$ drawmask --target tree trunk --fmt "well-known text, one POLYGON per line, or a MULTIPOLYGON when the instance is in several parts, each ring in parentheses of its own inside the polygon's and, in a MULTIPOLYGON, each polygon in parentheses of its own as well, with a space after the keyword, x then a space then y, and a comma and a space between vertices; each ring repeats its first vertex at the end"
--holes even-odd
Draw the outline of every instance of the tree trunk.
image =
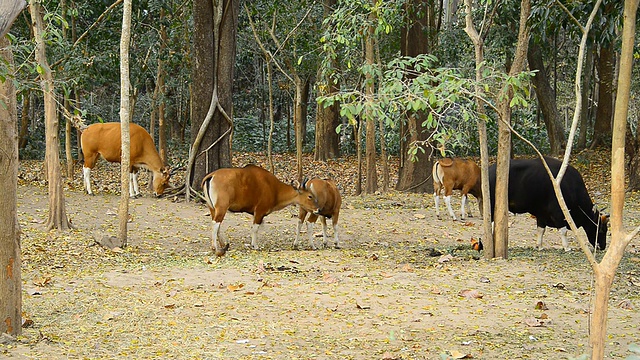
POLYGON ((618 79, 617 94, 613 126, 611 180, 611 240, 610 245, 600 264, 593 263, 596 287, 593 314, 590 324, 590 341, 592 348, 591 359, 598 360, 604 358, 605 348, 607 337, 606 327, 609 296, 616 271, 628 245, 635 234, 626 234, 623 225, 623 212, 625 196, 625 176, 624 172, 625 142, 625 135, 629 104, 633 61, 636 18, 639 2, 638 0, 626 0, 624 6, 620 71, 618 79))
MULTIPOLYGON (((378 188, 377 180, 376 159, 375 134, 376 122, 374 118, 373 113, 370 109, 365 110, 366 122, 366 193, 370 194, 376 192, 378 188)), ((372 12, 369 16, 369 20, 371 23, 368 28, 368 33, 365 42, 365 62, 372 68, 375 61, 374 57, 375 41, 375 30, 372 24, 377 19, 372 12)), ((373 75, 370 71, 365 74, 365 92, 366 100, 371 106, 373 99, 375 88, 373 75)), ((369 105, 364 108, 370 108, 369 105)))
POLYGON ((158 96, 159 100, 158 107, 158 151, 163 163, 167 164, 167 138, 166 140, 167 129, 165 115, 166 106, 165 83, 165 74, 163 57, 165 52, 167 40, 167 34, 163 22, 165 15, 165 10, 161 8, 160 15, 160 40, 158 66, 158 96))
MULTIPOLYGON (((0 274, 0 317, 0 334, 5 333, 15 336, 21 334, 22 324, 21 316, 22 310, 21 250, 20 239, 20 232, 17 214, 18 143, 17 131, 17 105, 16 90, 11 77, 0 82, 0 96, 4 105, 0 107, 0 155, 0 184, 3 189, 0 193, 0 206, 3 210, 0 214, 0 274)), ((13 21, 7 24, 4 13, 0 17, 0 58, 12 73, 14 66, 13 56, 8 38, 4 35, 13 21)), ((17 5, 21 2, 15 2, 10 5, 17 5)), ((0 7, 8 4, 3 3, 0 7)))
POLYGON ((594 138, 590 146, 591 149, 599 146, 608 144, 611 139, 612 131, 611 124, 613 113, 614 72, 615 64, 615 52, 613 48, 613 44, 608 44, 601 47, 599 59, 597 66, 600 80, 598 94, 598 103, 594 128, 594 138))
POLYGON ((120 68, 121 90, 120 112, 121 132, 121 195, 119 206, 119 238, 123 247, 127 245, 128 205, 130 193, 129 189, 130 181, 130 131, 129 127, 130 119, 130 90, 129 59, 129 51, 131 32, 131 24, 132 0, 124 0, 123 8, 122 29, 120 44, 120 68))
POLYGON ((306 115, 305 106, 303 102, 303 95, 305 88, 304 80, 295 74, 294 81, 295 79, 295 93, 294 116, 294 124, 296 148, 297 170, 297 180, 301 183, 303 180, 303 176, 302 156, 304 136, 304 129, 303 125, 306 120, 306 115))
POLYGON ((29 5, 36 44, 36 59, 42 71, 40 75, 41 81, 41 85, 44 95, 46 146, 45 160, 47 168, 47 175, 49 195, 49 207, 48 218, 45 224, 46 230, 56 229, 67 230, 71 227, 66 214, 62 180, 60 167, 59 150, 59 125, 57 116, 55 95, 53 78, 52 73, 46 58, 46 53, 45 44, 43 40, 43 27, 42 8, 40 3, 32 0, 29 5))
MULTIPOLYGON (((495 225, 494 231, 495 243, 495 256, 504 258, 508 258, 508 188, 509 170, 511 150, 511 134, 510 130, 511 116, 511 112, 510 103, 513 96, 513 88, 507 87, 505 91, 501 95, 502 100, 498 105, 498 114, 499 118, 498 129, 498 144, 497 165, 495 189, 496 198, 494 215, 495 225)), ((530 0, 521 0, 518 39, 513 61, 509 68, 509 75, 514 76, 521 72, 524 68, 529 40, 529 29, 527 24, 527 20, 531 11, 531 7, 530 0)))
MULTIPOLYGON (((340 123, 339 110, 339 102, 326 107, 320 104, 317 105, 316 118, 314 160, 325 161, 329 159, 339 157, 339 135, 336 130, 340 123)), ((334 94, 338 92, 338 84, 328 75, 324 77, 318 76, 318 96, 325 96, 334 94)), ((338 0, 323 0, 324 10, 324 18, 329 17, 338 0)), ((334 70, 338 66, 337 61, 332 61, 332 67, 334 70)))
POLYGON ((566 140, 563 127, 557 107, 555 94, 547 76, 542 57, 541 47, 531 40, 529 46, 527 57, 530 70, 538 70, 532 80, 538 101, 542 111, 543 117, 547 131, 550 145, 550 155, 557 156, 566 145, 566 140))
POLYGON ((191 132, 192 148, 189 161, 194 163, 193 169, 189 168, 187 185, 199 190, 201 186, 200 182, 206 174, 219 168, 231 166, 231 140, 233 105, 232 99, 233 91, 233 79, 236 50, 236 35, 239 5, 239 0, 219 2, 196 0, 193 4, 194 30, 194 47, 192 102, 193 106, 191 132), (203 133, 199 134, 202 126, 203 133))
POLYGON ((481 84, 483 79, 484 61, 484 40, 481 34, 478 33, 473 22, 472 0, 465 0, 466 15, 465 16, 465 31, 471 39, 474 44, 475 62, 475 79, 476 81, 475 90, 476 103, 479 115, 477 124, 479 135, 479 142, 481 157, 481 177, 482 189, 483 203, 483 235, 485 240, 484 245, 484 257, 490 259, 495 257, 495 251, 491 220, 491 203, 488 199, 490 198, 489 174, 488 169, 489 165, 488 146, 486 123, 484 119, 485 111, 485 105, 482 100, 485 96, 484 90, 481 84))
MULTIPOLYGON (((402 191, 408 191, 420 193, 433 192, 433 182, 429 181, 433 162, 429 151, 423 153, 419 151, 416 155, 417 161, 412 161, 407 157, 408 151, 414 142, 425 142, 431 134, 432 130, 427 128, 422 125, 428 116, 425 112, 411 114, 400 123, 400 164, 396 189, 402 191)), ((435 13, 431 2, 426 0, 410 0, 405 5, 406 20, 401 33, 401 55, 406 56, 414 56, 430 53, 432 43, 436 36, 435 13)))
POLYGON ((31 95, 31 91, 27 89, 22 94, 22 107, 20 123, 19 138, 19 148, 23 149, 27 146, 28 140, 28 133, 30 120, 29 113, 31 95))
POLYGON ((580 112, 580 122, 579 126, 580 130, 576 146, 577 149, 582 149, 586 148, 589 119, 589 113, 588 109, 590 109, 591 105, 589 94, 591 93, 592 86, 591 81, 593 72, 594 52, 592 46, 588 45, 586 51, 585 70, 582 77, 583 90, 581 94, 582 99, 581 104, 582 104, 580 112))

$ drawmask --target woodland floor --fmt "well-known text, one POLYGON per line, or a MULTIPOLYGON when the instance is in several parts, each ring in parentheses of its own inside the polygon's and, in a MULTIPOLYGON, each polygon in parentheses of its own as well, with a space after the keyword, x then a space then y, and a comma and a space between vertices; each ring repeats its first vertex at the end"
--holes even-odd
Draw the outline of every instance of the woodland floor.
MULTIPOLYGON (((250 215, 229 213, 223 223, 232 244, 226 256, 217 260, 210 250, 210 218, 204 205, 168 197, 157 199, 147 194, 130 202, 129 246, 117 253, 95 245, 95 239, 118 233, 118 167, 101 162, 93 173, 95 197, 83 193, 80 166, 65 188, 67 214, 76 228, 70 232, 43 231, 47 212, 47 192, 39 162, 21 162, 18 192, 18 216, 22 231, 23 310, 27 324, 17 342, 0 345, 0 358, 27 359, 154 359, 440 359, 443 353, 452 358, 497 359, 571 359, 588 351, 589 310, 593 300, 591 271, 581 251, 563 252, 558 231, 547 230, 544 250, 535 250, 535 221, 527 215, 512 216, 509 259, 487 261, 470 248, 470 239, 482 234, 478 217, 456 222, 447 217, 435 219, 432 195, 393 192, 353 197, 354 165, 352 158, 325 164, 309 163, 308 174, 337 177, 344 199, 339 225, 342 249, 310 250, 305 239, 301 251, 291 250, 297 221, 294 206, 268 216, 259 235, 260 251, 249 250, 250 215)), ((608 360, 629 356, 628 344, 640 343, 640 243, 635 238, 621 264, 611 294, 606 351, 608 360)), ((606 156, 588 154, 576 160, 598 205, 607 205, 608 179, 594 175, 605 173, 608 165, 597 162, 606 156)), ((625 210, 625 223, 628 228, 640 225, 639 194, 630 193, 625 210)), ((288 155, 278 157, 276 175, 293 174, 288 155)), ((265 162, 261 155, 239 155, 234 163, 265 162)), ((571 247, 578 248, 575 239, 571 236, 571 247)), ((460 199, 452 201, 458 211, 460 199)), ((392 165, 392 182, 397 174, 392 165)))

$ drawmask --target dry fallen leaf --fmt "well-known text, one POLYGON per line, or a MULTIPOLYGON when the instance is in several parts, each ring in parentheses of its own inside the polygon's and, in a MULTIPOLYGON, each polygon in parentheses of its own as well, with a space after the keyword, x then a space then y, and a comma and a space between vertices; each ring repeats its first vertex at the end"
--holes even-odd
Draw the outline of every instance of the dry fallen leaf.
POLYGON ((458 294, 460 296, 468 298, 472 298, 481 299, 483 296, 484 295, 477 290, 473 289, 463 289, 465 290, 461 290, 458 294))
POLYGON ((463 353, 456 350, 452 350, 451 352, 450 350, 450 354, 453 359, 465 359, 474 358, 469 354, 463 353))
POLYGON ((244 284, 243 283, 240 283, 236 284, 231 284, 227 286, 227 290, 232 292, 237 291, 243 288, 244 286, 244 284))
POLYGON ((439 263, 442 263, 451 261, 454 257, 450 254, 444 254, 446 255, 442 255, 438 260, 439 263))
POLYGON ((526 319, 525 320, 525 324, 529 326, 530 327, 540 327, 544 326, 544 322, 536 318, 528 318, 526 319))

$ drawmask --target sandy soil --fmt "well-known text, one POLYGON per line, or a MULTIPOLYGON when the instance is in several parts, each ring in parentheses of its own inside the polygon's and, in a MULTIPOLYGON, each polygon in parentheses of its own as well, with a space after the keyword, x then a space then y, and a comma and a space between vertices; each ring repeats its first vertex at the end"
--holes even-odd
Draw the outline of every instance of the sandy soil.
MULTIPOLYGON (((249 250, 250 215, 229 213, 224 223, 232 244, 228 255, 217 260, 210 250, 210 218, 204 205, 145 195, 130 202, 129 247, 115 253, 95 245, 95 239, 117 234, 117 212, 119 196, 103 193, 90 197, 75 187, 66 190, 67 212, 76 229, 69 232, 43 231, 47 205, 46 188, 22 184, 19 188, 19 220, 22 227, 24 312, 30 323, 16 343, 0 345, 0 357, 45 359, 152 358, 209 359, 439 359, 442 353, 454 358, 471 357, 478 359, 565 359, 579 356, 587 350, 589 313, 592 296, 592 282, 588 266, 581 252, 563 252, 558 232, 549 230, 545 237, 546 250, 535 250, 535 221, 526 215, 513 216, 510 234, 510 259, 487 261, 469 247, 470 239, 481 235, 478 218, 461 221, 435 219, 431 195, 408 195, 395 192, 372 196, 345 196, 340 225, 341 249, 310 250, 305 240, 300 251, 291 250, 296 228, 295 207, 269 215, 259 235, 260 251, 249 250)), ((629 355, 628 344, 640 343, 639 246, 635 240, 621 265, 610 301, 607 358, 614 359, 629 355)), ((628 209, 629 219, 640 219, 637 209, 628 209)), ((454 208, 459 208, 459 198, 454 198, 454 208)))

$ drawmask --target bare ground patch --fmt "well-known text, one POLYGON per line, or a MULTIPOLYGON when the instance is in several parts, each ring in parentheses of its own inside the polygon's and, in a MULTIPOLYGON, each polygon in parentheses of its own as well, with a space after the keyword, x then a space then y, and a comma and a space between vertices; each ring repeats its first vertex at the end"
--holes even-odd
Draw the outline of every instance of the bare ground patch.
MULTIPOLYGON (((33 322, 13 346, 0 345, 3 356, 16 358, 59 359, 111 358, 260 359, 437 359, 441 353, 468 354, 477 359, 560 359, 578 356, 587 350, 591 285, 590 270, 581 252, 562 252, 557 231, 547 231, 544 251, 535 251, 535 221, 526 215, 514 216, 510 232, 511 250, 509 260, 486 261, 469 248, 470 237, 481 234, 478 218, 466 222, 434 219, 431 195, 388 194, 345 198, 340 227, 343 248, 309 251, 305 240, 301 251, 291 250, 296 224, 294 207, 269 215, 259 235, 261 251, 249 250, 250 215, 230 213, 224 222, 232 245, 226 257, 218 260, 210 253, 210 219, 204 205, 143 197, 130 202, 129 245, 121 254, 105 250, 94 244, 96 236, 117 234, 117 196, 102 193, 92 197, 71 188, 66 191, 68 213, 77 229, 67 233, 42 231, 47 205, 46 189, 19 185, 19 218, 22 229, 24 312, 33 322)), ((638 247, 635 240, 621 266, 610 301, 607 358, 625 357, 629 343, 639 342, 640 277, 638 247)), ((630 223, 637 220, 638 211, 630 206, 628 213, 630 223)))

